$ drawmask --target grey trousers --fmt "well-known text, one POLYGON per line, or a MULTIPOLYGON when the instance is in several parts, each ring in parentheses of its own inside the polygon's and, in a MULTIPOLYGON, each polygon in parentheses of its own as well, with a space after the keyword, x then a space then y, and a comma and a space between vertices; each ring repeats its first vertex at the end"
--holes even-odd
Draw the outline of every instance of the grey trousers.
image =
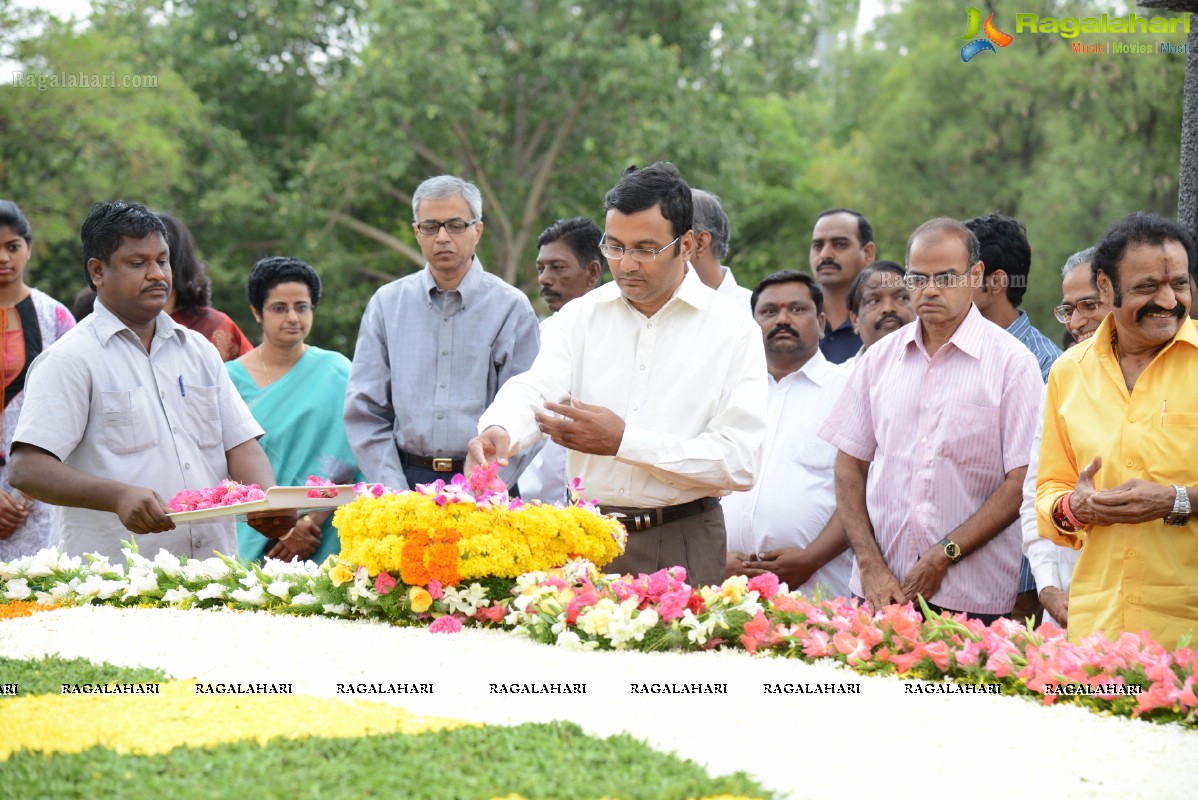
MULTIPOLYGON (((687 583, 695 587, 722 583, 725 571, 727 537, 722 508, 718 504, 710 510, 643 531, 629 530, 625 553, 602 568, 604 573, 649 573, 675 566, 684 566, 687 571, 687 583)), ((602 512, 624 512, 628 509, 603 505, 602 512)))

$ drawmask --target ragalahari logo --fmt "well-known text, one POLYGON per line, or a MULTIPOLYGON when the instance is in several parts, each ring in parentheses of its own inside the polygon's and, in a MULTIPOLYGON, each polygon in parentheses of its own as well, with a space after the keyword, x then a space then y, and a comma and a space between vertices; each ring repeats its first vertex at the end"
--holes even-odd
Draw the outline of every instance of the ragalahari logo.
POLYGON ((984 25, 980 25, 981 15, 978 9, 970 7, 968 11, 968 32, 960 38, 969 42, 961 48, 961 57, 964 62, 968 62, 975 56, 984 51, 997 52, 994 45, 1005 48, 1012 42, 1014 37, 998 29, 994 24, 993 20, 994 14, 990 14, 986 19, 984 25), (986 38, 978 38, 979 27, 984 33, 986 38))

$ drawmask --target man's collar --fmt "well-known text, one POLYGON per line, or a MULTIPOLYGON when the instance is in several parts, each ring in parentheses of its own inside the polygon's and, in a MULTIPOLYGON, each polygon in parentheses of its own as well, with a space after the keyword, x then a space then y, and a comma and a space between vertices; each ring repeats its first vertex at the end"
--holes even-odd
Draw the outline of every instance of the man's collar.
POLYGON ((1031 329, 1031 325, 1029 317, 1023 309, 1017 309, 1017 317, 1006 329, 1008 332, 1017 338, 1025 334, 1031 329))
MULTIPOLYGON (((105 345, 112 336, 123 330, 133 331, 104 305, 97 296, 92 316, 96 319, 92 324, 101 344, 105 345)), ((181 335, 184 328, 163 311, 159 313, 155 321, 155 338, 171 338, 177 335, 181 335)))
MULTIPOLYGON (((946 344, 952 344, 958 349, 970 356, 976 358, 980 358, 985 333, 986 321, 976 306, 971 303, 970 310, 954 331, 946 344)), ((922 347, 922 332, 923 322, 921 318, 917 317, 915 324, 905 326, 893 335, 903 334, 905 347, 919 340, 922 347)))
MULTIPOLYGON (((1103 357, 1115 357, 1112 347, 1112 334, 1117 331, 1113 313, 1108 313, 1092 337, 1091 347, 1096 356, 1103 357)), ((1182 343, 1198 349, 1198 321, 1188 318, 1183 320, 1174 338, 1166 345, 1166 349, 1176 343, 1182 343)))
MULTIPOLYGON (((668 301, 662 306, 663 310, 676 299, 680 300, 700 310, 706 309, 715 295, 715 291, 702 282, 692 267, 688 263, 682 282, 668 301)), ((611 302, 624 299, 618 284, 614 280, 593 290, 591 294, 597 294, 597 302, 611 302)))
MULTIPOLYGON (((470 267, 456 288, 448 291, 456 291, 461 295, 463 308, 467 307, 481 285, 483 268, 479 259, 475 256, 470 267)), ((426 262, 420 278, 421 285, 430 301, 434 291, 446 291, 440 289, 432 275, 430 265, 426 262)))
POLYGON ((808 359, 802 366, 790 375, 803 375, 821 388, 825 387, 838 371, 838 367, 829 362, 823 354, 817 347, 813 356, 808 359))

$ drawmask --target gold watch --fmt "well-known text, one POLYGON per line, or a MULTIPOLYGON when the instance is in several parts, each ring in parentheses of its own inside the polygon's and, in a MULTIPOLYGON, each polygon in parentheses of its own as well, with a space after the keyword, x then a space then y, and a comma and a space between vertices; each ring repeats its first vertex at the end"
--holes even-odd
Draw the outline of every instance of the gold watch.
POLYGON ((962 556, 962 552, 959 545, 945 537, 938 544, 942 546, 945 554, 951 562, 956 563, 962 556))

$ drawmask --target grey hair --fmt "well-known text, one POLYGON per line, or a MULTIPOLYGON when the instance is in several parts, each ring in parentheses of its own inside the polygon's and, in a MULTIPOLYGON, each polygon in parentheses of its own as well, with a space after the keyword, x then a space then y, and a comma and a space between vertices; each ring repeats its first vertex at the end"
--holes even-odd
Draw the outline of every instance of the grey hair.
POLYGON ((426 179, 418 186, 412 197, 413 215, 414 221, 419 221, 419 207, 424 200, 443 200, 459 197, 465 200, 474 219, 482 219, 482 199, 480 191, 473 183, 452 175, 442 175, 426 179))
POLYGON ((1069 257, 1062 268, 1061 274, 1062 280, 1066 277, 1074 270, 1086 264, 1092 264, 1094 256, 1097 246, 1093 246, 1077 252, 1069 257))
POLYGON ((712 252, 722 261, 727 254, 729 242, 729 221, 718 196, 700 189, 692 189, 693 219, 693 229, 697 232, 708 231, 712 237, 712 252))

